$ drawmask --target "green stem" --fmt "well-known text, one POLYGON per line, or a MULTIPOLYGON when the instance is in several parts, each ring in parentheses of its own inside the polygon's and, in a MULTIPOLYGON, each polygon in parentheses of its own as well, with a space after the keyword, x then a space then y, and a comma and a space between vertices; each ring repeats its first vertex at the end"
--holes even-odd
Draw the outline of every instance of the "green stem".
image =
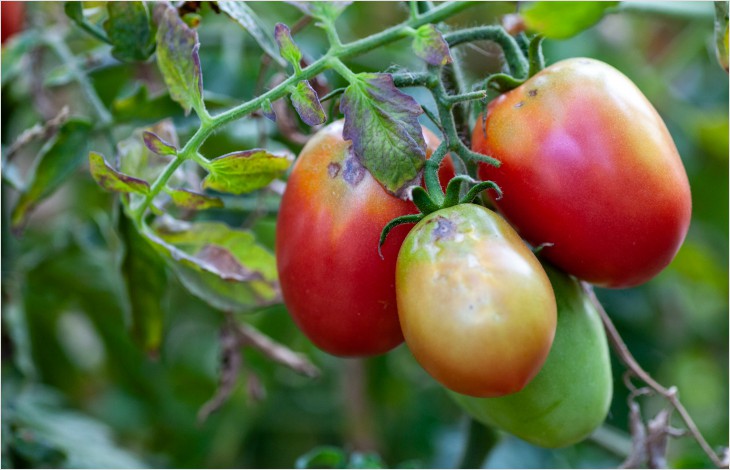
POLYGON ((484 461, 497 442, 498 440, 498 435, 493 429, 482 424, 473 419, 470 419, 466 445, 458 468, 481 468, 484 461))
POLYGON ((461 30, 446 34, 444 37, 450 47, 453 47, 466 42, 471 42, 479 40, 489 40, 495 42, 500 45, 503 50, 505 56, 505 60, 509 68, 510 74, 516 77, 525 77, 528 72, 528 63, 523 53, 516 40, 510 35, 500 26, 482 26, 473 28, 461 30))
POLYGON ((541 46, 544 37, 539 35, 534 37, 530 43, 528 52, 529 68, 528 77, 532 77, 543 69, 545 68, 545 62, 541 46))
POLYGON ((438 177, 438 171, 441 163, 445 157, 448 151, 448 144, 445 139, 432 154, 430 158, 426 161, 424 171, 424 179, 428 193, 435 204, 440 206, 443 202, 444 198, 444 194, 438 177))
POLYGON ((151 186, 149 192, 139 206, 133 210, 134 221, 137 226, 141 227, 144 214, 146 210, 154 199, 166 185, 172 175, 182 164, 185 160, 178 157, 177 159, 171 160, 151 186))

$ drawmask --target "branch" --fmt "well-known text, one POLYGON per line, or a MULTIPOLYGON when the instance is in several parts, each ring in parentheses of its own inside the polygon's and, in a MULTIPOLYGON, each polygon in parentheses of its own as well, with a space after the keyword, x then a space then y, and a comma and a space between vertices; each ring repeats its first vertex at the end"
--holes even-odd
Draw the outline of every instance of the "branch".
POLYGON ((727 464, 717 455, 701 433, 677 395, 677 388, 673 386, 669 388, 663 386, 641 367, 631 353, 606 312, 598 300, 591 285, 585 282, 581 283, 583 289, 600 315, 610 343, 617 355, 630 371, 645 383, 654 391, 667 400, 677 411, 684 422, 690 434, 717 468, 728 468, 727 464))

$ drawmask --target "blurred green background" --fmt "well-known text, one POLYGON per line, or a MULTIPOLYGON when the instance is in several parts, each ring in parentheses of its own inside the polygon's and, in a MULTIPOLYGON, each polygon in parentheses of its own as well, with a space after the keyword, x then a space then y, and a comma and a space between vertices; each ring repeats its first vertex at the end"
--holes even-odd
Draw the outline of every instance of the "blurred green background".
MULTIPOLYGON (((216 391, 219 367, 219 332, 224 317, 188 292, 170 275, 161 301, 165 307, 164 338, 159 353, 151 358, 133 340, 129 332, 128 301, 119 269, 121 243, 115 229, 117 215, 113 196, 100 190, 83 167, 35 211, 22 238, 9 233, 8 215, 16 196, 5 182, 2 187, 2 467, 293 467, 298 457, 321 445, 377 454, 386 466, 455 467, 465 447, 468 420, 446 394, 416 363, 404 345, 384 356, 366 360, 338 359, 317 351, 297 329, 281 305, 240 317, 278 341, 307 355, 323 372, 321 379, 306 379, 250 350, 243 352, 244 371, 230 399, 203 423, 197 423, 197 411, 216 391), (256 396, 256 382, 246 372, 254 373, 265 389, 265 397, 256 396)), ((728 445, 728 75, 715 61, 712 2, 680 3, 645 9, 636 3, 569 40, 544 42, 547 63, 574 56, 594 57, 615 66, 635 82, 662 115, 680 151, 692 187, 693 215, 689 236, 674 262, 659 277, 636 289, 597 292, 637 360, 664 385, 677 385, 680 397, 712 446, 728 445)), ((153 97, 165 91, 155 64, 122 64, 109 56, 109 48, 70 25, 60 2, 27 3, 27 29, 62 34, 107 108, 116 110, 113 140, 127 139, 135 128, 172 116, 183 141, 197 128, 194 118, 184 116, 179 106, 165 98, 124 111, 123 103, 145 82, 153 97)), ((65 64, 41 48, 13 55, 5 45, 2 60, 2 144, 4 153, 23 130, 54 115, 65 104, 74 115, 94 116, 65 64)), ((261 49, 239 26, 204 3, 199 31, 206 96, 226 106, 260 93, 261 49)), ((630 450, 623 368, 614 358, 615 396, 606 425, 590 439, 572 448, 545 451, 505 434, 485 461, 483 467, 616 467, 630 450)), ((229 125, 204 144, 203 153, 209 157, 262 145, 268 148, 298 151, 302 146, 285 139, 268 120, 244 119, 229 125)), ((276 215, 271 193, 241 198, 234 210, 211 210, 198 217, 225 221, 232 226, 253 228, 259 240, 272 249, 276 215)), ((406 4, 354 2, 337 22, 343 41, 357 39, 399 22, 408 14, 406 4)), ((350 60, 353 69, 379 71, 395 64, 419 71, 423 66, 403 41, 350 60)), ((470 83, 500 69, 500 49, 486 42, 459 48, 470 83)), ((514 2, 482 3, 448 21, 456 27, 498 23, 502 15, 516 11, 514 2)), ((680 467, 705 467, 710 463, 693 440, 688 438, 671 440, 668 464, 680 467)), ((302 12, 283 2, 250 4, 271 30, 276 22, 294 25, 302 12)), ((310 24, 294 37, 310 61, 326 49, 323 32, 310 24)), ((22 168, 29 167, 42 142, 25 146, 13 160, 22 168)), ((654 415, 666 402, 652 397, 641 402, 646 418, 654 415)), ((90 148, 112 153, 105 136, 95 136, 90 148)), ((327 74, 332 89, 340 85, 339 77, 327 74)), ((413 89, 416 98, 428 104, 428 95, 413 89)), ((364 458, 359 465, 378 463, 364 458)))

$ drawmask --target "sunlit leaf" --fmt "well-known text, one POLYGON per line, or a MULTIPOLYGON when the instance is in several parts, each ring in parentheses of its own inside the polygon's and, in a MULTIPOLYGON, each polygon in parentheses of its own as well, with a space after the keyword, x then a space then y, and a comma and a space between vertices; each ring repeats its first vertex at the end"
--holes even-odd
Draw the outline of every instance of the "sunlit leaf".
POLYGON ((439 31, 433 24, 427 24, 418 28, 412 44, 412 47, 416 55, 428 63, 436 66, 445 65, 452 62, 448 45, 439 31))
POLYGON ((231 1, 224 1, 217 4, 220 9, 245 29, 254 39, 268 56, 277 61, 282 66, 287 65, 279 56, 277 52, 277 47, 274 38, 263 22, 248 5, 243 2, 231 1))
POLYGON ((618 5, 619 1, 591 2, 538 1, 524 8, 521 12, 528 30, 555 39, 565 39, 571 37, 592 26, 601 20, 607 10, 618 5))
POLYGON ((28 178, 28 183, 26 189, 20 196, 11 214, 11 227, 17 233, 21 231, 25 224, 29 213, 38 203, 51 194, 64 182, 83 161, 88 151, 88 143, 92 127, 88 121, 74 118, 63 124, 56 135, 42 147, 36 161, 35 166, 28 178))
POLYGON ((122 173, 111 167, 101 154, 94 152, 90 152, 89 159, 90 172, 97 183, 103 188, 109 191, 128 193, 132 192, 141 194, 145 194, 149 193, 149 184, 145 181, 122 173))
POLYGON ((219 198, 206 195, 194 192, 184 189, 172 189, 168 191, 174 204, 179 207, 192 210, 200 210, 223 207, 223 201, 219 198))
POLYGON ((147 8, 144 2, 138 1, 125 1, 123 2, 107 2, 108 19, 104 22, 103 26, 112 45, 112 55, 119 60, 126 62, 143 61, 149 58, 153 52, 155 46, 153 33, 147 8))
POLYGON ((321 124, 325 122, 326 116, 316 92, 306 80, 301 80, 293 89, 290 97, 293 105, 302 120, 308 125, 313 126, 321 124))
POLYGON ((262 149, 254 149, 245 151, 231 153, 217 158, 210 162, 209 174, 203 181, 203 187, 226 193, 241 194, 253 191, 264 187, 277 177, 282 175, 291 165, 291 160, 285 157, 274 155, 262 149))
POLYGON ((289 29, 284 23, 276 23, 274 36, 278 45, 281 57, 294 66, 295 68, 299 66, 300 61, 302 57, 301 52, 293 40, 289 29))
POLYGON ((358 74, 358 80, 348 86, 341 100, 340 109, 345 116, 343 135, 345 139, 352 141, 354 153, 365 168, 391 193, 401 196, 405 189, 418 179, 425 160, 425 143, 418 117, 423 111, 419 104, 411 97, 403 93, 394 86, 392 76, 388 74, 368 74, 358 74))

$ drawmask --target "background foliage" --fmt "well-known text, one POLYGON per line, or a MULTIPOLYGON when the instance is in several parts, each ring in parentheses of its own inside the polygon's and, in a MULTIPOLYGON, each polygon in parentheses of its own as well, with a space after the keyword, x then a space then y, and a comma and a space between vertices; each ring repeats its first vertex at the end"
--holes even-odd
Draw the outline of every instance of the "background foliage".
MULTIPOLYGON (((129 291, 125 289, 125 246, 133 242, 111 194, 100 189, 83 165, 34 211, 21 238, 10 233, 10 218, 17 196, 6 171, 2 188, 2 466, 135 467, 290 467, 316 446, 334 446, 315 454, 320 465, 451 467, 457 465, 466 440, 467 420, 445 392, 419 368, 404 345, 384 356, 366 360, 337 359, 318 351, 295 327, 282 305, 270 306, 244 319, 278 341, 309 356, 323 371, 319 379, 304 378, 248 349, 243 352, 244 371, 230 399, 204 422, 198 422, 197 411, 214 393, 218 384, 221 314, 193 296, 155 261, 143 263, 129 291), (140 331, 129 332, 131 306, 146 289, 160 303, 161 322, 144 327, 164 330, 160 344, 140 346, 140 331)), ((673 3, 665 8, 635 2, 573 38, 544 41, 547 64, 569 57, 588 56, 613 64, 637 84, 662 115, 681 153, 692 186, 693 218, 688 238, 673 264, 657 278, 637 289, 597 292, 638 361, 663 383, 677 385, 681 398, 711 445, 728 443, 728 76, 715 61, 712 4, 673 3)), ((171 116, 183 142, 196 130, 196 121, 168 97, 155 61, 130 63, 116 50, 74 27, 64 13, 63 2, 28 3, 27 33, 4 46, 2 60, 2 155, 25 129, 54 116, 66 105, 81 127, 98 118, 73 76, 75 67, 87 74, 114 126, 89 135, 89 148, 110 150, 110 143, 128 138, 137 128, 171 116), (76 60, 60 60, 46 48, 22 47, 33 35, 62 36, 76 60)), ((261 49, 249 33, 204 3, 198 28, 206 101, 211 112, 260 94, 261 49)), ((615 395, 608 421, 592 438, 572 448, 543 450, 504 435, 483 465, 490 467, 606 467, 619 465, 630 449, 623 367, 614 361, 615 395)), ((242 119, 225 127, 203 145, 204 155, 219 155, 257 147, 297 153, 303 144, 264 119, 242 119)), ((225 196, 226 209, 209 209, 197 217, 252 229, 258 241, 272 250, 278 195, 268 189, 244 197, 225 196)), ((403 20, 408 7, 397 3, 355 2, 337 20, 343 42, 363 37, 403 20)), ((348 61, 354 71, 381 71, 394 63, 417 71, 423 64, 402 41, 348 61)), ((470 83, 501 67, 499 48, 485 42, 459 49, 470 83)), ((454 25, 497 24, 503 14, 514 12, 514 3, 481 3, 448 21, 454 25)), ((303 15, 296 7, 276 1, 250 4, 270 32, 278 22, 293 26, 303 15)), ((706 466, 709 462, 692 440, 672 440, 669 465, 684 467, 706 466)), ((293 37, 307 60, 315 59, 327 48, 323 32, 309 25, 293 37)), ((20 172, 27 171, 44 143, 42 138, 23 147, 13 158, 20 172)), ((643 408, 647 416, 655 414, 664 402, 648 398, 643 408)), ((327 73, 331 89, 346 85, 338 75, 327 73)), ((427 92, 410 90, 419 102, 429 104, 427 92)), ((103 7, 87 1, 93 15, 104 15, 103 7)), ((301 134, 309 128, 296 121, 301 134)), ((336 116, 324 103, 329 118, 336 116)))

